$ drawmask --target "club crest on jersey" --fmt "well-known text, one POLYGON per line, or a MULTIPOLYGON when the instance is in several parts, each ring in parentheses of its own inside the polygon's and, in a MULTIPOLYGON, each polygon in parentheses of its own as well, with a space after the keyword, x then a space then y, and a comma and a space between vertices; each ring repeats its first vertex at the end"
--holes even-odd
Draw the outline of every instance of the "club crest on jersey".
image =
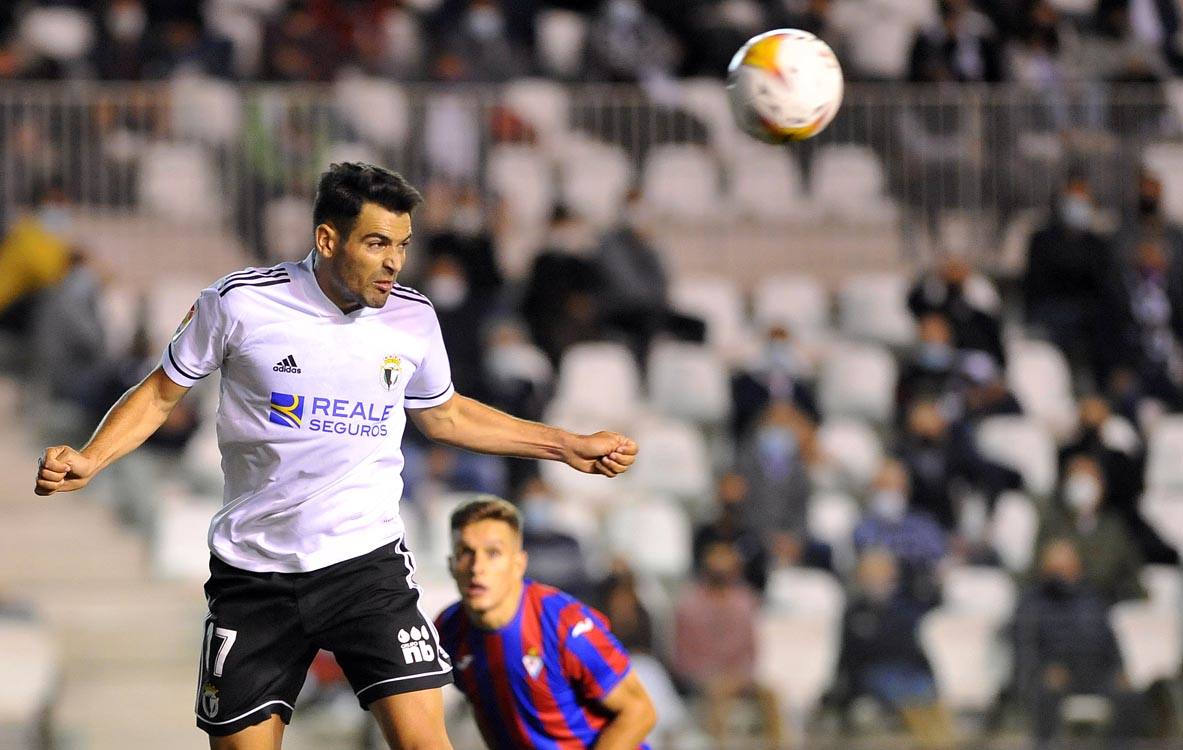
POLYGON ((383 387, 387 390, 392 390, 397 383, 401 374, 401 361, 399 357, 394 355, 385 357, 382 365, 381 372, 381 380, 383 387))
POLYGON ((219 689, 212 684, 207 682, 203 687, 201 699, 201 706, 206 716, 212 719, 217 716, 219 709, 219 689))
POLYGON ((531 678, 537 678, 543 669, 544 664, 538 648, 531 646, 522 658, 523 665, 531 678))
POLYGON ((197 304, 195 301, 176 329, 172 338, 172 341, 176 341, 192 321, 195 316, 197 308, 197 304))

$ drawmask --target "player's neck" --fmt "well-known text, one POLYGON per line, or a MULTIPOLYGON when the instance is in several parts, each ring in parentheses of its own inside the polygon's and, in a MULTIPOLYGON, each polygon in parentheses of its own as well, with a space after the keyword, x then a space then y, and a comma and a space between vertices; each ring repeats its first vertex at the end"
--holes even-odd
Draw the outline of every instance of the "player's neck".
POLYGON ((321 291, 328 300, 346 314, 352 313, 361 307, 361 305, 343 298, 338 292, 332 281, 331 273, 326 264, 323 260, 318 260, 314 263, 313 272, 314 279, 321 291))
POLYGON ((524 582, 519 580, 506 598, 494 607, 481 613, 469 612, 469 616, 475 625, 484 630, 499 630, 513 621, 521 604, 524 588, 524 582))

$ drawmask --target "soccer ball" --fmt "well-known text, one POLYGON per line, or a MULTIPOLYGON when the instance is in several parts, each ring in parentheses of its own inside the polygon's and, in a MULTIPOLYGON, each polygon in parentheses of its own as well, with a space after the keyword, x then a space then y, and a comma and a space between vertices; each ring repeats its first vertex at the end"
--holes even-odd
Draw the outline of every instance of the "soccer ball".
POLYGON ((832 50, 825 42, 808 32, 795 29, 777 29, 753 37, 738 50, 728 66, 728 95, 734 117, 742 130, 757 139, 770 143, 804 140, 817 135, 828 125, 838 111, 843 95, 843 79, 840 66, 832 50))

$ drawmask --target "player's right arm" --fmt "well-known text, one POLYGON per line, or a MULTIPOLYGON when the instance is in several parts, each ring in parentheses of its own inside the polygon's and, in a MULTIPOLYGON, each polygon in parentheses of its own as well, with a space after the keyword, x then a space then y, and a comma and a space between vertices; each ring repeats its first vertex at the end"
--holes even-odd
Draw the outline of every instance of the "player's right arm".
POLYGON ((41 495, 78 490, 87 485, 93 477, 109 465, 139 446, 160 427, 189 388, 177 384, 165 374, 162 368, 157 367, 145 379, 125 393, 111 408, 85 446, 80 451, 65 445, 52 446, 45 449, 39 461, 35 493, 41 495))

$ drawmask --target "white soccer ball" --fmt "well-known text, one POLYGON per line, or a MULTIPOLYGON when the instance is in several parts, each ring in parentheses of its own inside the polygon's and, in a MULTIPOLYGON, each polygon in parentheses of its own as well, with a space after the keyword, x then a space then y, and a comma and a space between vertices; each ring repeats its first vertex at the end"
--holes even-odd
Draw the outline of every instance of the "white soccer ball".
POLYGON ((829 46, 811 33, 795 29, 777 29, 753 37, 734 55, 728 69, 728 95, 736 122, 743 131, 764 142, 781 143, 807 139, 820 133, 836 115, 843 97, 844 83, 838 60, 829 46))

